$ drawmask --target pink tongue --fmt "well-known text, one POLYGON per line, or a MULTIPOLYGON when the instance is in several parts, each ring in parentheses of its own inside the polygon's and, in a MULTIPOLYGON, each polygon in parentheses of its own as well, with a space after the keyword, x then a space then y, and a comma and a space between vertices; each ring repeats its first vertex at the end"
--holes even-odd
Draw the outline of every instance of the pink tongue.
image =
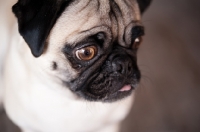
POLYGON ((131 86, 130 85, 126 85, 121 89, 119 90, 120 92, 129 91, 131 90, 131 86))

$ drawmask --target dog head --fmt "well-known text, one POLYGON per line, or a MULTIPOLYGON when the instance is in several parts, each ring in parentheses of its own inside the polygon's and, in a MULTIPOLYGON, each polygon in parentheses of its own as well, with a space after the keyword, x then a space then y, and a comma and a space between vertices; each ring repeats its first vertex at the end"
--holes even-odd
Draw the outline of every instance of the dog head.
POLYGON ((144 33, 144 29, 141 23, 140 15, 148 6, 151 0, 19 0, 13 7, 13 11, 18 19, 19 31, 21 35, 29 46, 33 56, 37 57, 43 61, 42 68, 50 67, 44 71, 50 73, 49 76, 55 77, 62 82, 65 87, 70 89, 74 93, 79 96, 91 101, 114 101, 129 96, 140 80, 140 72, 137 66, 136 54, 144 33))

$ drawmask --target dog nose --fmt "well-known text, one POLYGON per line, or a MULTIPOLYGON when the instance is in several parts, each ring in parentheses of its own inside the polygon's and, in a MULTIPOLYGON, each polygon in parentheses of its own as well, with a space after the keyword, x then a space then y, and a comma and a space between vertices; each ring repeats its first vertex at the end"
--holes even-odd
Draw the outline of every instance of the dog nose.
POLYGON ((112 66, 113 72, 116 72, 124 75, 128 75, 132 73, 133 69, 133 64, 131 58, 128 56, 117 56, 119 57, 115 57, 112 62, 112 66))

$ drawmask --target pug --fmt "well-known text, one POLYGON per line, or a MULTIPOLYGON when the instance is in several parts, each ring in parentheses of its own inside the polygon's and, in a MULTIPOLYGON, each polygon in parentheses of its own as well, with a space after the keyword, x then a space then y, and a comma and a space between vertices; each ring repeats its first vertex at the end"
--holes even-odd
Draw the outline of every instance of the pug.
POLYGON ((137 63, 137 51, 142 41, 142 37, 144 34, 144 28, 141 21, 141 15, 149 5, 152 0, 20 0, 12 6, 12 10, 17 19, 13 20, 13 27, 9 36, 9 49, 7 52, 4 66, 3 81, 4 97, 3 99, 6 112, 12 121, 24 132, 119 132, 120 123, 127 115, 131 107, 135 89, 140 81, 141 75, 137 63))

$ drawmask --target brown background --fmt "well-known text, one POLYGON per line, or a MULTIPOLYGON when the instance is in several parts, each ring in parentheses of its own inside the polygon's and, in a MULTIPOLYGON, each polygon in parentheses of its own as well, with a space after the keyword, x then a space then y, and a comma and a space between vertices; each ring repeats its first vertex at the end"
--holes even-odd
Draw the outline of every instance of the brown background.
MULTIPOLYGON (((139 87, 137 90, 136 101, 130 114, 124 122, 122 126, 122 132, 200 132, 200 43, 200 0, 154 0, 150 8, 143 16, 143 22, 146 28, 146 35, 144 39, 144 42, 139 51, 138 63, 142 72, 143 78, 139 87)), ((3 110, 0 113, 0 132, 18 132, 16 128, 7 118, 3 110)))
POLYGON ((143 44, 140 49, 139 56, 139 65, 143 75, 143 79, 139 89, 137 91, 136 102, 131 113, 124 124, 122 132, 200 132, 200 0, 154 0, 151 6, 143 17, 143 21, 146 28, 146 36, 143 44))

